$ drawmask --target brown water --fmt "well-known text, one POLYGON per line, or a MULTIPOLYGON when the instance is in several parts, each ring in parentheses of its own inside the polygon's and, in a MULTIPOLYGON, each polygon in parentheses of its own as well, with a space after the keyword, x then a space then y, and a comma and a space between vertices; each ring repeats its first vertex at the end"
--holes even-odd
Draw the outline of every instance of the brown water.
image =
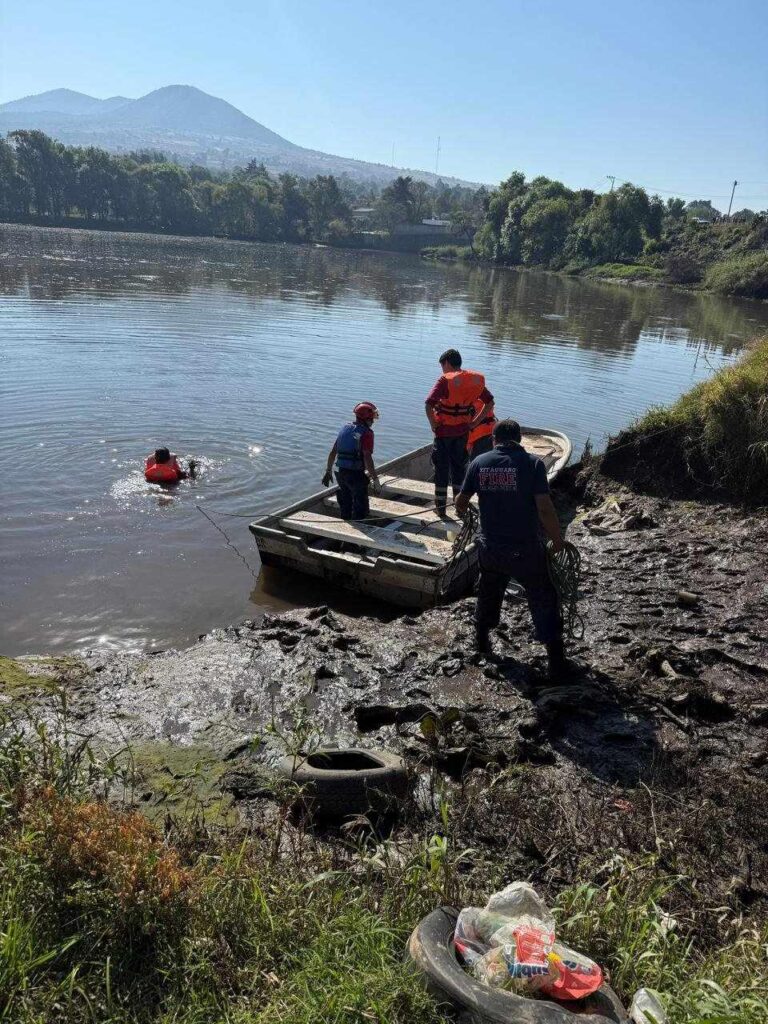
MULTIPOLYGON (((468 366, 484 371, 501 413, 567 432, 577 452, 589 436, 597 446, 651 403, 667 402, 734 356, 745 339, 768 326, 768 305, 662 290, 593 284, 549 275, 427 264, 414 257, 316 248, 0 226, 1 519, 0 652, 7 654, 73 650, 97 644, 151 648, 187 642, 212 627, 255 616, 265 607, 323 600, 321 585, 272 573, 256 580, 241 559, 194 506, 256 516, 318 489, 328 447, 356 401, 368 397, 381 407, 376 453, 380 461, 429 440, 422 401, 439 371, 436 358, 445 347, 459 347, 468 366), (167 495, 142 480, 144 455, 161 443, 202 460, 203 476, 167 495)), ((258 557, 244 518, 218 520, 258 574, 258 557)))

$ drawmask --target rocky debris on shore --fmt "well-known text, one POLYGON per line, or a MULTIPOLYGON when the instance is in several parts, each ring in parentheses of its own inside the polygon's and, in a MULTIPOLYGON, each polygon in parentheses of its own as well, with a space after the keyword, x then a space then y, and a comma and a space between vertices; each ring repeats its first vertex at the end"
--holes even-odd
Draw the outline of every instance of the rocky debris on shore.
MULTIPOLYGON (((582 667, 575 679, 552 684, 545 676, 543 650, 533 641, 527 609, 519 599, 509 598, 490 659, 472 652, 473 597, 421 614, 407 614, 390 622, 345 616, 323 606, 212 631, 188 649, 150 654, 91 651, 54 672, 67 690, 68 714, 81 732, 107 751, 129 746, 161 760, 163 747, 217 767, 215 777, 236 799, 261 795, 263 770, 284 752, 300 708, 323 743, 395 747, 414 766, 432 765, 458 780, 478 769, 524 766, 559 784, 618 799, 639 786, 678 786, 680 799, 694 804, 706 780, 763 786, 768 778, 768 589, 765 570, 768 547, 768 516, 722 506, 609 493, 606 480, 592 477, 578 506, 565 494, 558 501, 583 559, 581 612, 586 633, 570 647, 582 667)), ((27 697, 41 713, 52 707, 51 689, 28 688, 27 697)), ((21 658, 25 673, 50 677, 50 662, 21 658)), ((19 692, 0 686, 0 700, 12 704, 19 692)))

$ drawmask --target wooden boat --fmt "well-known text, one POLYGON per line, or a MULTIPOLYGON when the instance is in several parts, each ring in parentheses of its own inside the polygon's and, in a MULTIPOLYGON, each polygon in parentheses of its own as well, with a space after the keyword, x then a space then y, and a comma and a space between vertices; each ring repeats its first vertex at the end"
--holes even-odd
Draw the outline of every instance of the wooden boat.
MULTIPOLYGON (((340 521, 335 485, 249 524, 264 565, 287 568, 325 579, 329 583, 407 607, 429 607, 448 601, 467 591, 477 576, 477 550, 473 539, 450 507, 442 517, 434 509, 434 486, 432 482, 431 443, 378 467, 382 488, 380 495, 370 495, 370 520, 363 522, 340 521)), ((573 448, 565 434, 549 429, 523 428, 522 446, 544 460, 550 483, 568 462, 573 448)))

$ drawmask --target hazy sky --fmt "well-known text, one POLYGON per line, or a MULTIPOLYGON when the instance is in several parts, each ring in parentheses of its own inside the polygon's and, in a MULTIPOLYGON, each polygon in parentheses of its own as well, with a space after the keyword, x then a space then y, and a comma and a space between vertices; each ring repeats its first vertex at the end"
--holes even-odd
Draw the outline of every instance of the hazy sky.
POLYGON ((434 170, 437 136, 442 136, 441 172, 479 181, 496 182, 515 169, 560 178, 571 186, 604 187, 608 173, 666 193, 708 197, 725 206, 733 178, 740 180, 735 207, 768 208, 768 2, 764 0, 642 0, 461 0, 71 0, 0 0, 0 101, 63 86, 101 97, 118 94, 136 97, 165 84, 191 84, 223 98, 297 144, 389 164, 394 143, 396 165, 434 170))

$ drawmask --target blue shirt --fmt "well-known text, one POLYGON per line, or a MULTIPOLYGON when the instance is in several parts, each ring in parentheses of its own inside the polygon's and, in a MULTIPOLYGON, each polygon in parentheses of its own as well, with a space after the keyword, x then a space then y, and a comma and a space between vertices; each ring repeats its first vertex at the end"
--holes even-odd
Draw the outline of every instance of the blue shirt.
POLYGON ((481 536, 488 544, 521 547, 537 542, 539 521, 535 496, 550 493, 545 466, 542 460, 515 444, 499 446, 473 460, 469 466, 460 492, 469 496, 478 494, 480 511, 481 536))

